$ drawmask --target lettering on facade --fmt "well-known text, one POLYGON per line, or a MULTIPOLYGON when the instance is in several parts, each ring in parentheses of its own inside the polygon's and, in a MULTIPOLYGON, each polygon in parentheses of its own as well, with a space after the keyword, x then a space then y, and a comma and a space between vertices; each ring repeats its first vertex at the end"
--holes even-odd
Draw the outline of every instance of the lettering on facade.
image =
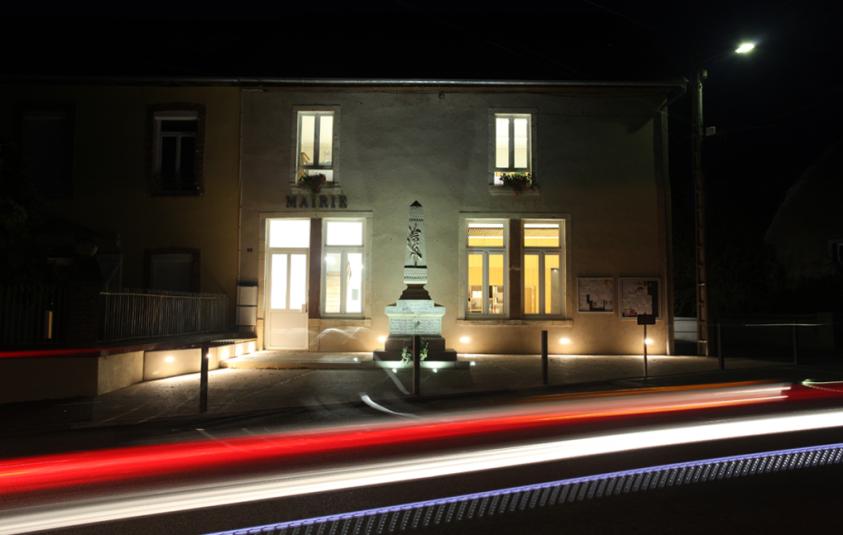
POLYGON ((347 197, 344 195, 286 195, 286 208, 320 208, 343 209, 347 209, 347 197))

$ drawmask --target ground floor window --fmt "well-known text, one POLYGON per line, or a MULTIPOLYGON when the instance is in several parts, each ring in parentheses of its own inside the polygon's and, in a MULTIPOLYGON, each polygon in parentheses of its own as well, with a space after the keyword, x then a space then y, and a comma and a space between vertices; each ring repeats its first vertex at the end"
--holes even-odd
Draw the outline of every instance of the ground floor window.
POLYGON ((324 243, 323 295, 322 312, 327 315, 358 315, 363 313, 364 219, 326 219, 324 226, 324 243))
POLYGON ((507 255, 506 221, 491 220, 471 220, 467 222, 466 232, 467 262, 467 293, 466 314, 470 316, 501 316, 505 314, 506 306, 507 255))
POLYGON ((464 252, 462 282, 463 307, 461 312, 466 319, 492 319, 496 318, 529 319, 563 318, 566 313, 566 268, 565 219, 523 219, 515 217, 511 219, 474 218, 464 220, 463 235, 464 252))
POLYGON ((525 316, 559 316, 563 313, 564 285, 564 278, 562 246, 562 220, 523 220, 523 309, 525 316))

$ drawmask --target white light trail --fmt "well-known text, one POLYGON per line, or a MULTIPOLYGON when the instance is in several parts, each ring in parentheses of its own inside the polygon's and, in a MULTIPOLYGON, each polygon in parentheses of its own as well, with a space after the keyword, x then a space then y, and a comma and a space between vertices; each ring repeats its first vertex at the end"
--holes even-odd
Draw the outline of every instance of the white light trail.
POLYGON ((410 459, 265 477, 219 484, 209 484, 153 493, 58 505, 16 512, 0 519, 0 534, 22 533, 224 505, 416 480, 605 454, 659 447, 839 427, 843 426, 843 408, 777 416, 747 417, 712 423, 678 425, 642 430, 603 434, 581 438, 557 440, 500 448, 489 448, 460 453, 418 456, 410 459))

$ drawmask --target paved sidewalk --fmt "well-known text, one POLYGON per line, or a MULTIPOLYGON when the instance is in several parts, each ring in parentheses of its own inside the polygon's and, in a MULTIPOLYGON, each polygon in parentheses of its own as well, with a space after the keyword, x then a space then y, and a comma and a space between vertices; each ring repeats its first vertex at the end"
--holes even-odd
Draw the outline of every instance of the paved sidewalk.
MULTIPOLYGON (((363 394, 386 404, 405 399, 412 380, 412 369, 396 363, 395 369, 381 367, 366 353, 297 354, 274 352, 259 353, 230 360, 227 367, 209 373, 209 416, 236 415, 259 411, 305 407, 314 414, 324 413, 326 418, 338 407, 360 406, 363 394)), ((189 418, 198 415, 199 374, 193 374, 146 382, 93 398, 0 407, 0 419, 6 434, 31 430, 67 429, 154 422, 175 418, 189 418)), ((467 365, 460 369, 423 369, 421 389, 425 397, 450 396, 483 392, 518 391, 541 387, 541 360, 539 355, 483 355, 463 354, 458 358, 467 365)), ((557 387, 584 388, 622 388, 640 386, 643 369, 641 356, 554 356, 549 359, 550 385, 557 387)), ((649 376, 678 383, 701 381, 703 377, 683 374, 713 374, 715 380, 721 380, 717 359, 701 357, 650 356, 649 376)), ((728 359, 730 370, 768 365, 767 370, 758 375, 771 374, 768 362, 728 359)))

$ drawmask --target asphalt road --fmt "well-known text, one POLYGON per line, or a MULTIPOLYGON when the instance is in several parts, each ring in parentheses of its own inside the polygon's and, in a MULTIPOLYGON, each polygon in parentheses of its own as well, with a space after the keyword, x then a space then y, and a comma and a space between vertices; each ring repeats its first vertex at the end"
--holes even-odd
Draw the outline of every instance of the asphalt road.
MULTIPOLYGON (((442 526, 432 530, 415 530, 420 533, 484 534, 489 533, 710 533, 779 533, 818 528, 830 528, 829 534, 839 532, 838 510, 843 494, 840 484, 843 466, 809 470, 685 486, 569 504, 442 526)), ((843 432, 836 430, 832 432, 807 433, 730 442, 539 465, 375 487, 352 491, 256 502, 233 506, 211 508, 63 530, 57 533, 77 534, 134 533, 203 533, 357 510, 379 505, 389 505, 589 474, 676 461, 802 445, 843 441, 843 432)))
MULTIPOLYGON (((681 487, 579 503, 438 527, 435 533, 558 533, 563 530, 578 533, 698 533, 716 531, 730 533, 762 531, 776 533, 790 527, 835 526, 833 516, 840 501, 840 466, 820 469, 681 487)), ((203 533, 409 502, 653 465, 802 446, 843 442, 843 427, 826 430, 772 435, 660 448, 534 464, 346 490, 206 508, 64 530, 60 533, 203 533)), ((325 468, 348 463, 348 455, 325 455, 305 460, 311 468, 325 468)), ((677 418, 662 415, 619 424, 627 429, 667 424, 677 418)), ((616 420, 577 427, 573 436, 586 436, 620 426, 616 420)), ((517 444, 550 438, 544 433, 526 433, 499 439, 499 444, 517 444)), ((699 411, 681 420, 701 422, 720 421, 727 415, 721 412, 699 411)), ((155 488, 208 483, 175 479, 155 482, 145 489, 133 486, 133 493, 155 488)), ((469 440, 447 444, 449 451, 466 451, 478 447, 469 440)), ((386 451, 378 454, 395 459, 420 454, 426 451, 386 451)), ((252 476, 284 472, 285 467, 255 467, 252 476)), ((760 412, 758 408, 743 408, 729 411, 728 416, 744 416, 760 412)), ((226 478, 216 473, 211 480, 224 484, 226 478)), ((113 487, 102 495, 129 490, 113 487)), ((231 477, 245 476, 241 471, 231 477)))

